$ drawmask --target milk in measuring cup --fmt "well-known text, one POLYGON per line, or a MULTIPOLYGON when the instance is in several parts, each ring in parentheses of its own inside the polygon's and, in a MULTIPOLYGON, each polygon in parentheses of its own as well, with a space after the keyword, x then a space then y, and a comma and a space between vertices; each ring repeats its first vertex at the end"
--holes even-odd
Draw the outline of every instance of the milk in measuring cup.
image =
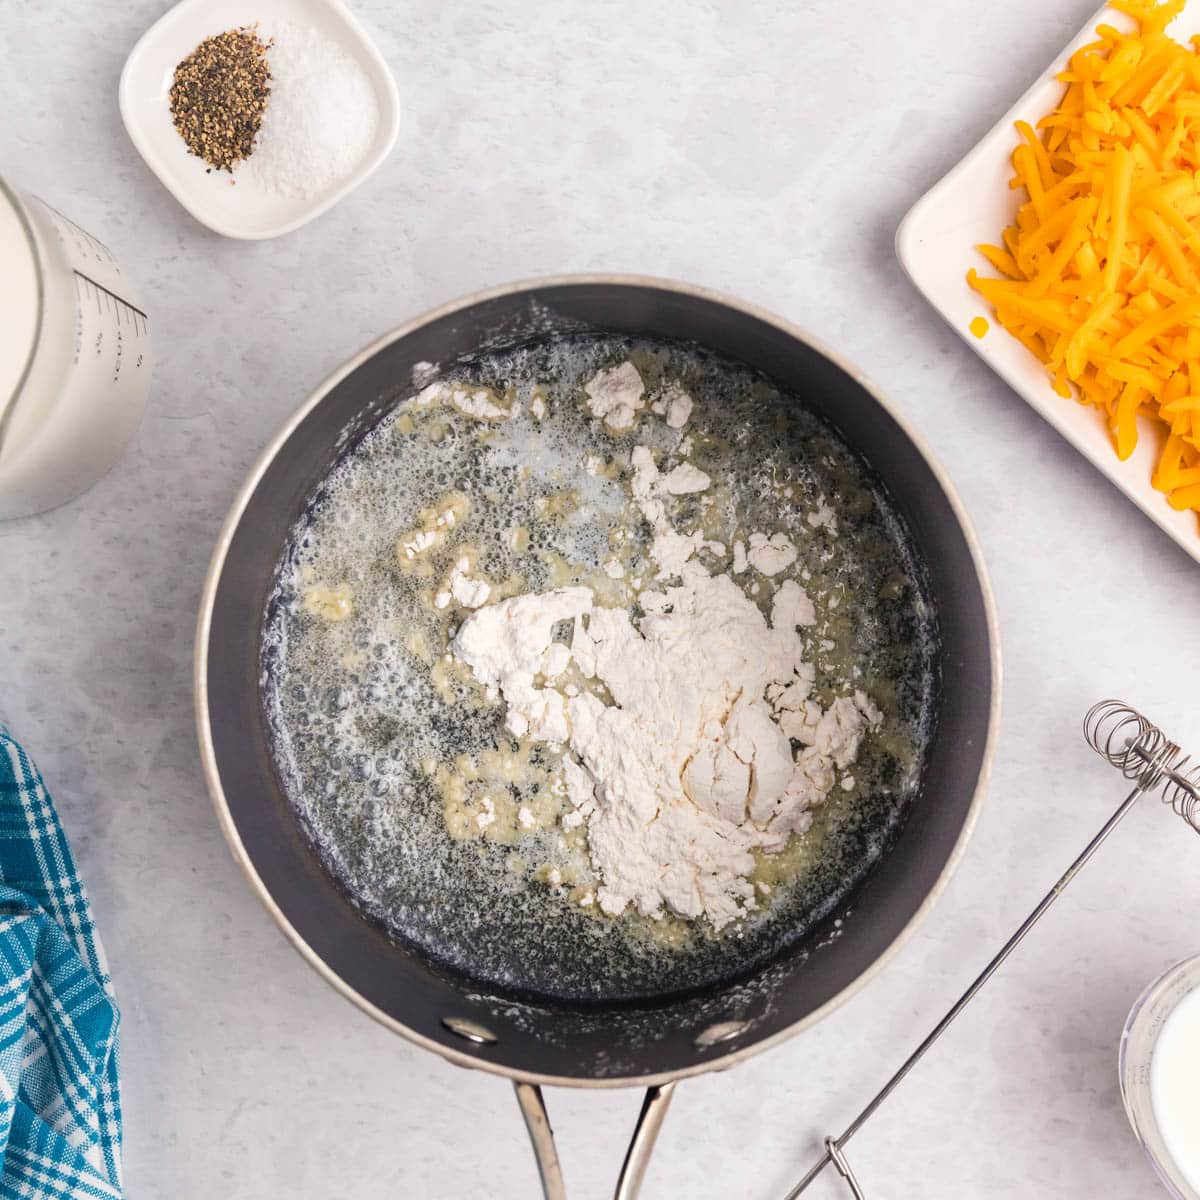
POLYGON ((114 257, 104 245, 40 199, 18 195, 0 179, 0 519, 24 516, 53 507, 83 492, 111 467, 128 443, 144 408, 150 381, 150 346, 147 314, 114 257))

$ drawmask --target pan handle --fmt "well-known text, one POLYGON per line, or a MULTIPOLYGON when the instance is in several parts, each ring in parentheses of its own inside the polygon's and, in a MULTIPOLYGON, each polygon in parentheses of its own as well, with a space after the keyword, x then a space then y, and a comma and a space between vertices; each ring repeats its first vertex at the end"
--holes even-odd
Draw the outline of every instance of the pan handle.
MULTIPOLYGON (((660 1129, 673 1095, 675 1084, 671 1082, 647 1090, 614 1193, 614 1200, 637 1200, 648 1164, 660 1129)), ((552 1129, 540 1086, 518 1082, 514 1086, 521 1111, 526 1123, 541 1178, 545 1200, 566 1200, 565 1185, 552 1129)))
POLYGON ((614 1200, 637 1200, 641 1187, 661 1126, 671 1102, 676 1084, 671 1082, 660 1086, 648 1088, 644 1100, 617 1183, 614 1200))

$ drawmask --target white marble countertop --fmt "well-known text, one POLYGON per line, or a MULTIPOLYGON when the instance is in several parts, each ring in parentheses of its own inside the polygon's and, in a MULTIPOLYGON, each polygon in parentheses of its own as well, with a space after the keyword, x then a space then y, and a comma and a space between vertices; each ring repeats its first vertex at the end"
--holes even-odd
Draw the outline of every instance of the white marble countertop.
MULTIPOLYGON (((363 188, 312 225, 274 242, 239 245, 206 232, 181 210, 141 162, 120 125, 115 90, 124 55, 165 6, 162 0, 57 0, 4 7, 0 168, 108 242, 145 289, 158 356, 150 410, 127 456, 94 490, 57 512, 0 526, 0 708, 47 775, 92 894, 122 1006, 127 1172, 132 1196, 533 1197, 537 1182, 520 1118, 504 1081, 456 1069, 392 1036, 338 997, 289 948, 233 866, 202 783, 191 717, 193 619, 212 541, 237 485, 267 437, 319 379, 376 334, 434 304, 479 287, 540 273, 596 269, 663 274, 726 290, 798 321, 862 366, 926 434, 962 490, 993 572, 1006 660, 1003 731, 988 804, 959 874, 921 932, 864 992, 818 1027, 732 1071, 682 1085, 647 1181, 645 1196, 777 1197, 909 1050, 1117 803, 1122 781, 1081 743, 1080 718, 1096 698, 1127 697, 1200 752, 1198 568, 998 381, 912 291, 892 255, 892 233, 909 204, 972 144, 1088 17, 1094 0, 1017 0, 991 7, 944 0, 918 5, 768 0, 561 0, 560 4, 362 0, 356 7, 396 74, 406 122, 393 156, 363 188)), ((1115 1068, 1121 1022, 1142 985, 1171 962, 1199 950, 1200 842, 1153 802, 1134 814, 1009 965, 852 1146, 859 1175, 872 1197, 1153 1197, 1159 1194, 1122 1115, 1115 1068)), ((639 1101, 633 1092, 549 1094, 572 1195, 608 1196, 639 1101)), ((845 1195, 832 1178, 814 1196, 845 1195)))

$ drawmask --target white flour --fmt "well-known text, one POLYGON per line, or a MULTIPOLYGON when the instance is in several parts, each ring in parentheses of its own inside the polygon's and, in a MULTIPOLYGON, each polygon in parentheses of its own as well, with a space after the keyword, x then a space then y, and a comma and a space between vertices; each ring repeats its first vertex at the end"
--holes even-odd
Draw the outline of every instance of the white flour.
POLYGON ((484 422, 496 422, 507 421, 520 414, 520 405, 506 408, 499 404, 494 394, 485 388, 469 389, 439 381, 429 385, 407 402, 407 407, 415 409, 429 408, 448 404, 467 416, 484 422))
POLYGON ((618 366, 599 371, 585 387, 591 412, 615 430, 629 429, 635 423, 637 412, 645 405, 644 386, 641 376, 632 363, 626 362, 618 366))
POLYGON ((797 558, 797 549, 785 533, 777 533, 769 537, 762 533, 757 532, 750 535, 750 546, 747 556, 748 563, 762 574, 771 577, 787 569, 797 558))
POLYGON ((652 405, 652 411, 664 417, 665 423, 672 429, 682 429, 689 419, 694 406, 693 398, 677 384, 671 384, 664 392, 663 396, 652 405))
MULTIPOLYGON (((633 499, 655 534, 651 550, 663 588, 640 592, 641 616, 597 604, 592 589, 580 586, 522 595, 478 609, 466 617, 451 646, 489 693, 507 705, 506 726, 516 736, 564 746, 563 773, 571 811, 562 820, 567 829, 585 823, 601 909, 616 916, 632 904, 641 914, 705 917, 718 929, 756 908, 752 849, 775 851, 811 824, 810 810, 837 784, 854 786, 846 770, 855 761, 862 735, 883 717, 860 690, 823 708, 810 695, 815 677, 802 631, 816 622, 812 603, 796 579, 785 579, 774 593, 770 623, 730 575, 712 575, 694 554, 721 545, 673 528, 667 514, 671 498, 708 490, 710 477, 687 462, 662 475, 649 448, 638 445, 631 454, 633 499), (589 691, 554 684, 571 662, 584 678, 602 683, 611 704, 589 691)), ((587 390, 592 411, 612 424, 631 424, 643 398, 623 365, 600 375, 587 390)), ((797 554, 788 538, 754 536, 737 557, 769 577, 789 568, 797 554)))
POLYGON ((464 556, 457 561, 451 571, 445 588, 435 593, 434 606, 439 609, 446 608, 452 599, 458 602, 463 608, 476 609, 486 603, 491 594, 491 586, 486 580, 470 577, 470 560, 464 556))

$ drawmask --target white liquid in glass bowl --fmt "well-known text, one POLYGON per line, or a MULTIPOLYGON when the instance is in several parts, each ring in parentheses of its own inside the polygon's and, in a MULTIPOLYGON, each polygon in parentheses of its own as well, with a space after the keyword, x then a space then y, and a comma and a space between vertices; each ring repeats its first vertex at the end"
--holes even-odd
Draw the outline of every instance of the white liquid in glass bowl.
POLYGON ((1122 1095, 1129 1120, 1143 1148, 1168 1192, 1178 1200, 1200 1200, 1200 955, 1173 966, 1150 985, 1132 1008, 1122 1037, 1119 1066, 1122 1095))

